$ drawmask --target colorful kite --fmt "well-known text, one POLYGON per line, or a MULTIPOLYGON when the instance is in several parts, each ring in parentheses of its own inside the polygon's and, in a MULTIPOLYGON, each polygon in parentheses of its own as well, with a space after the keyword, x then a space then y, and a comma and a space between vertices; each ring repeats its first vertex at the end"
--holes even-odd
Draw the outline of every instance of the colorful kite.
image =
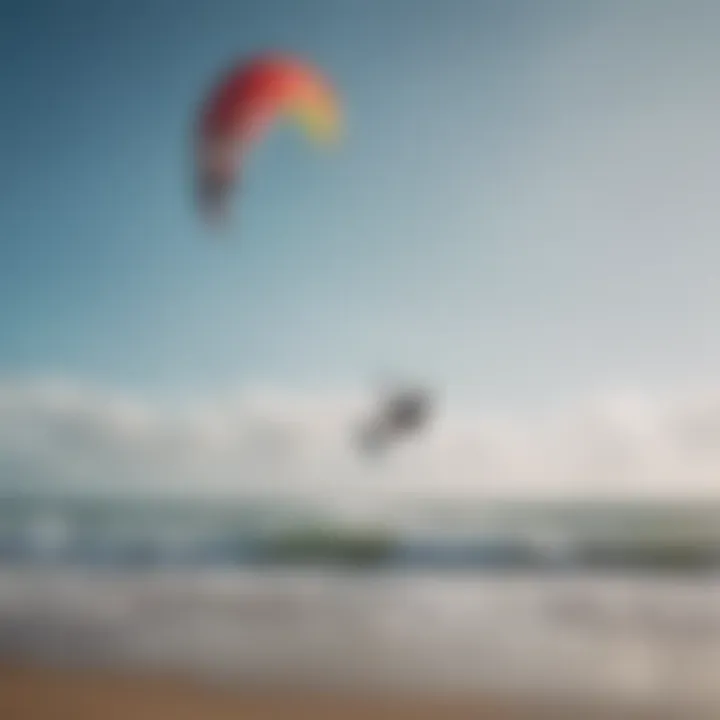
POLYGON ((197 176, 199 200, 202 210, 208 219, 217 220, 225 214, 229 193, 239 179, 243 162, 248 151, 263 138, 276 121, 287 118, 295 119, 310 138, 319 142, 329 142, 338 138, 341 122, 339 104, 334 89, 329 82, 317 69, 298 59, 286 55, 268 54, 245 61, 232 68, 212 91, 208 100, 202 109, 197 140, 197 176))

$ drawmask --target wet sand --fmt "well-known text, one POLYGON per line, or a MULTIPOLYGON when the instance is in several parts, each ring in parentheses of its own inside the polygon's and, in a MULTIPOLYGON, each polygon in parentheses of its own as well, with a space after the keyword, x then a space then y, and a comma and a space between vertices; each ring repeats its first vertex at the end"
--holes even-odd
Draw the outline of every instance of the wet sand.
MULTIPOLYGON (((5 720, 164 720, 421 720, 546 720, 606 718, 616 720, 661 718, 659 714, 629 713, 597 708, 561 706, 547 702, 542 706, 536 703, 487 698, 382 696, 351 693, 251 688, 211 685, 179 678, 146 674, 134 676, 96 670, 56 669, 0 664, 0 718, 5 720)), ((666 718, 686 716, 663 714, 666 718)))

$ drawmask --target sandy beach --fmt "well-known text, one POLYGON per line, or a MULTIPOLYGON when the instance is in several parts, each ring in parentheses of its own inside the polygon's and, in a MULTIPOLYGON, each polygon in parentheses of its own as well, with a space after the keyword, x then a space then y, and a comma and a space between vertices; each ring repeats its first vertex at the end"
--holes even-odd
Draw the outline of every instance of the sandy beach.
POLYGON ((0 666, 0 716, 5 720, 127 720, 240 720, 340 720, 427 720, 438 718, 445 720, 560 720, 564 718, 631 720, 668 720, 682 715, 619 712, 608 709, 551 704, 478 697, 386 695, 247 687, 220 686, 164 675, 130 675, 94 670, 60 669, 4 664, 0 666))
POLYGON ((720 665, 716 584, 633 578, 578 578, 435 576, 364 576, 236 571, 215 574, 184 572, 157 574, 6 569, 0 576, 0 719, 5 720, 73 720, 235 718, 435 718, 593 720, 717 718, 717 669, 720 665))

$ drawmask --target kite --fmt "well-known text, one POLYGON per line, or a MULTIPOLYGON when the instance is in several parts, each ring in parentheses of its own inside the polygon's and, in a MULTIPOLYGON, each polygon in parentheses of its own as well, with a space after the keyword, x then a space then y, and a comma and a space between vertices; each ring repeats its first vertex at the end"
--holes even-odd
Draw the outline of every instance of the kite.
POLYGON ((266 54, 238 63, 229 70, 212 89, 201 110, 197 140, 197 188, 199 204, 205 217, 214 222, 226 214, 229 194, 239 181, 247 153, 262 140, 277 122, 288 119, 295 120, 310 139, 321 144, 331 144, 338 139, 341 127, 341 112, 337 95, 330 81, 316 68, 301 59, 281 54, 266 54))

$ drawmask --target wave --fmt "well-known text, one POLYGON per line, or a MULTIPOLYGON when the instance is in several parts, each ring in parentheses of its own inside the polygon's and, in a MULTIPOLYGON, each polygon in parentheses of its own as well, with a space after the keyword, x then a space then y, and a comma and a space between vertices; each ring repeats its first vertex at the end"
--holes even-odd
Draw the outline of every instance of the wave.
POLYGON ((653 533, 638 532, 639 520, 627 521, 624 534, 607 518, 604 532, 587 533, 587 523, 578 522, 577 515, 587 516, 587 508, 578 509, 562 522, 539 513, 537 519, 504 524, 490 514, 461 527, 443 514, 441 523, 431 515, 420 522, 368 522, 361 526, 343 521, 339 517, 291 505, 160 501, 132 501, 103 498, 6 498, 0 501, 0 563, 41 563, 119 567, 289 565, 310 564, 384 568, 474 569, 480 571, 542 570, 549 571, 637 570, 661 571, 714 570, 720 563, 720 546, 712 535, 677 533, 678 517, 669 532, 667 523, 653 533))

